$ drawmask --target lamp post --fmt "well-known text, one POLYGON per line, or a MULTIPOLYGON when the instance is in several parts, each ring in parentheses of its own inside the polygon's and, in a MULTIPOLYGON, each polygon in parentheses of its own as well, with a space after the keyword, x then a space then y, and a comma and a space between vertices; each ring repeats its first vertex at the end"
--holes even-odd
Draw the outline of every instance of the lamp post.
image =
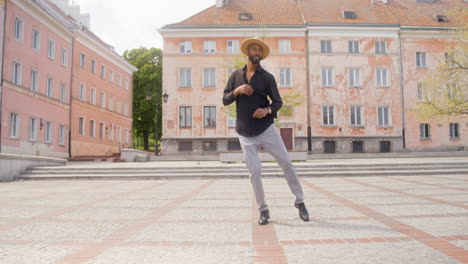
MULTIPOLYGON (((155 155, 158 156, 159 154, 158 134, 158 107, 157 105, 158 101, 156 98, 156 102, 155 119, 155 155)), ((169 97, 167 93, 164 93, 162 96, 163 102, 166 103, 169 97)))

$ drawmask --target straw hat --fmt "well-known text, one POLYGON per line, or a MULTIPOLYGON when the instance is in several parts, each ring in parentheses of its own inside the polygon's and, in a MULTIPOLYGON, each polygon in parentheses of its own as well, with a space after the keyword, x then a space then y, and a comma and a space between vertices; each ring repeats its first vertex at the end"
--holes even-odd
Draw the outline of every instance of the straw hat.
POLYGON ((241 47, 241 51, 244 55, 248 56, 248 47, 252 44, 257 44, 261 46, 263 50, 263 58, 261 59, 265 59, 269 54, 270 50, 267 44, 261 40, 257 35, 256 37, 249 39, 245 40, 242 44, 241 47))

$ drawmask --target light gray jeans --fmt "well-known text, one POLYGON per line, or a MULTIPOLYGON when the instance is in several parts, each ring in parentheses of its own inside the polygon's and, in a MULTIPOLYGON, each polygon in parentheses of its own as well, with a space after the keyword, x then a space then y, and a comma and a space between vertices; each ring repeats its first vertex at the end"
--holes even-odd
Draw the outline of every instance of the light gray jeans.
POLYGON ((265 201, 265 196, 261 176, 261 161, 258 155, 258 147, 261 146, 274 157, 283 171, 286 180, 292 193, 295 195, 296 199, 294 204, 303 203, 304 201, 302 188, 297 176, 296 171, 292 163, 286 148, 280 135, 276 129, 274 124, 273 124, 261 134, 253 137, 246 137, 239 135, 240 144, 242 148, 246 163, 250 176, 251 183, 254 191, 259 211, 263 211, 269 209, 265 201))

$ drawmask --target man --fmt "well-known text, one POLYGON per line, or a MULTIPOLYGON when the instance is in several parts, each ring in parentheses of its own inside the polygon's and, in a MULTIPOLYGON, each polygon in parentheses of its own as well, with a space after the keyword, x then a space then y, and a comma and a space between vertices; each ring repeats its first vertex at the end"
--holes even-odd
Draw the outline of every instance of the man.
POLYGON ((223 96, 223 105, 229 105, 235 101, 237 112, 236 131, 239 135, 239 139, 243 152, 260 213, 259 224, 263 225, 267 224, 270 217, 268 207, 265 201, 265 196, 261 176, 261 163, 257 151, 258 147, 262 147, 274 157, 283 170, 287 182, 296 199, 294 204, 299 211, 300 218, 304 221, 309 221, 309 215, 304 203, 302 188, 281 137, 275 127, 273 118, 277 118, 277 111, 282 107, 282 101, 274 77, 260 66, 260 61, 268 56, 269 48, 259 37, 245 40, 241 46, 242 53, 248 57, 248 63, 244 67, 233 72, 228 81, 223 96), (271 105, 266 97, 271 99, 271 105))

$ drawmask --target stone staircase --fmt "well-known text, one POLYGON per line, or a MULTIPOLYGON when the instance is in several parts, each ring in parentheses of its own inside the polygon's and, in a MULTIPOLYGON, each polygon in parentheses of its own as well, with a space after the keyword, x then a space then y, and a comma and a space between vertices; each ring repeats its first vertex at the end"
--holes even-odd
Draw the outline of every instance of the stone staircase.
MULTIPOLYGON (((171 179, 225 179, 248 178, 248 172, 244 164, 216 164, 206 165, 194 162, 179 165, 177 161, 169 165, 156 162, 146 163, 109 163, 99 166, 93 166, 93 164, 87 164, 57 167, 37 167, 29 169, 15 179, 20 180, 76 180, 80 179, 95 180, 111 179, 116 180, 148 180, 171 179)), ((441 175, 468 175, 468 159, 441 160, 433 161, 425 159, 416 161, 412 160, 405 162, 375 162, 370 164, 364 159, 358 163, 335 162, 331 163, 321 162, 310 162, 294 163, 299 177, 329 177, 352 176, 386 176, 441 175)), ((281 168, 275 163, 264 163, 262 173, 267 178, 284 177, 281 168)))

